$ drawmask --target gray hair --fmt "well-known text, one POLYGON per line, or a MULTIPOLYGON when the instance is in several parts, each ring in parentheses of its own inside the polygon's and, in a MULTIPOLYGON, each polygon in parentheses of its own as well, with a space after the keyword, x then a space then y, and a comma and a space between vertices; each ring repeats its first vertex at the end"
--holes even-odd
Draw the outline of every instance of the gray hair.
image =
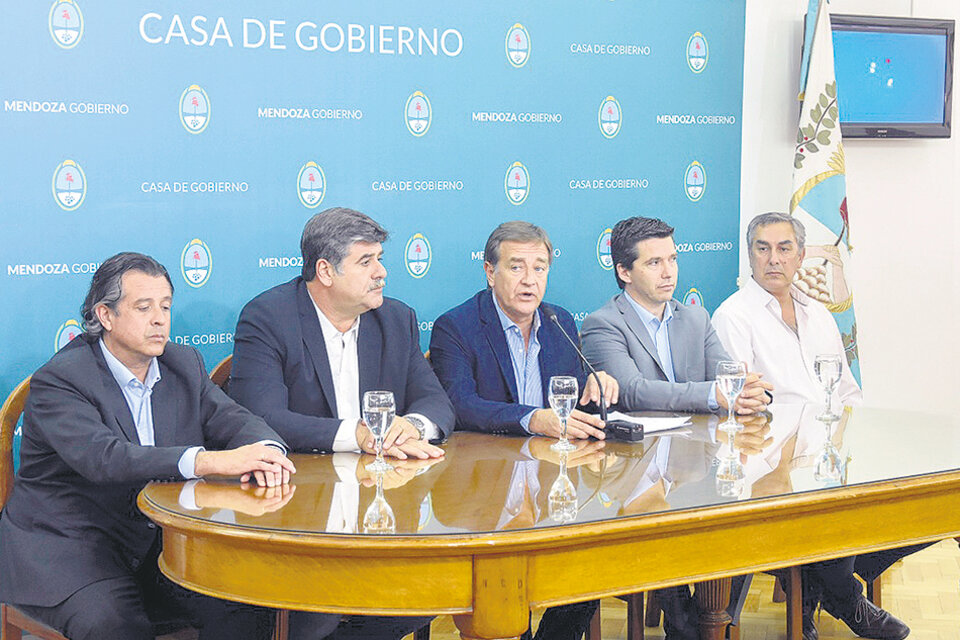
POLYGON ((303 231, 300 244, 303 261, 302 276, 305 281, 312 281, 316 276, 316 265, 318 260, 323 259, 332 265, 337 273, 341 273, 342 264, 352 244, 357 242, 370 243, 382 243, 388 238, 388 232, 376 222, 365 214, 348 208, 334 207, 323 211, 313 216, 306 224, 303 231))
POLYGON ((509 221, 500 224, 490 235, 486 243, 484 251, 484 260, 495 266, 498 264, 500 255, 500 245, 504 242, 533 243, 544 243, 548 253, 548 264, 552 264, 553 252, 552 244, 546 232, 541 228, 531 223, 524 221, 509 221))
POLYGON ((118 301, 123 297, 122 278, 125 273, 132 271, 140 272, 153 277, 165 277, 173 294, 173 284, 165 267, 153 258, 144 254, 132 252, 122 252, 111 257, 102 263, 93 275, 89 289, 81 308, 82 325, 85 332, 96 339, 102 336, 104 329, 96 315, 96 308, 103 304, 116 313, 118 301))
POLYGON ((777 212, 769 212, 758 215, 751 220, 747 229, 746 236, 748 251, 752 248, 758 229, 772 224, 783 223, 788 223, 792 225, 799 251, 805 247, 805 227, 798 219, 788 214, 777 212))

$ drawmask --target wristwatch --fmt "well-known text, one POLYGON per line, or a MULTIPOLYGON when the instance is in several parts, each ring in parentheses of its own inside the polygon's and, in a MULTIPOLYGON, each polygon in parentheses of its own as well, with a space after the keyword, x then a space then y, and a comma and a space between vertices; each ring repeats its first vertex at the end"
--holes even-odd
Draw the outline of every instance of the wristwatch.
POLYGON ((418 431, 420 440, 426 441, 426 425, 424 421, 419 416, 409 415, 404 418, 411 423, 418 431))

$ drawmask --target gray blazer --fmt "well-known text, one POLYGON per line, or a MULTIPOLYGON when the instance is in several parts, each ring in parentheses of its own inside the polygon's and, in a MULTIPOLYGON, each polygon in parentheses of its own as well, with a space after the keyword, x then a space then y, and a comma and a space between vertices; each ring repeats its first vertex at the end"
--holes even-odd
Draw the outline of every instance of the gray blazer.
POLYGON ((709 411, 707 401, 714 378, 717 361, 730 359, 711 325, 709 315, 703 307, 685 306, 674 300, 669 301, 673 314, 668 331, 676 383, 669 382, 657 355, 656 347, 640 318, 625 297, 626 293, 619 293, 598 310, 587 316, 582 325, 581 336, 584 354, 593 365, 616 378, 620 386, 618 408, 625 411, 650 410, 709 411))

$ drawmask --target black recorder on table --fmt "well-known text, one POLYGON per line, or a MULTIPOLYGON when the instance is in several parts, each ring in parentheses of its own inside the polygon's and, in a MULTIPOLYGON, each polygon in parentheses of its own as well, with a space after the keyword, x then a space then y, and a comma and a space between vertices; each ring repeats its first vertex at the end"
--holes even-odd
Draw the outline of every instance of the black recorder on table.
POLYGON ((599 408, 600 416, 606 426, 604 431, 608 438, 630 442, 641 442, 644 437, 644 429, 642 424, 620 420, 608 421, 604 395, 604 389, 595 369, 585 357, 578 346, 570 337, 559 322, 556 312, 551 309, 544 307, 543 309, 548 319, 557 325, 561 332, 575 350, 578 355, 589 371, 594 377, 598 385, 600 397, 599 408))

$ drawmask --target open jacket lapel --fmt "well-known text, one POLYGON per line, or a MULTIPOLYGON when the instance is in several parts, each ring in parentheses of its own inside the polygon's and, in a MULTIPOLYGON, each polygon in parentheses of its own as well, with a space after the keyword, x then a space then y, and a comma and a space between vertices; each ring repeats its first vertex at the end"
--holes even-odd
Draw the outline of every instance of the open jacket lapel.
POLYGON ((489 289, 486 294, 481 296, 479 300, 482 330, 494 353, 503 377, 507 383, 507 387, 511 395, 509 402, 519 402, 518 392, 515 377, 507 343, 492 297, 493 293, 489 289))
POLYGON ((299 281, 297 291, 297 302, 302 335, 304 343, 313 365, 329 409, 335 416, 337 407, 335 392, 325 343, 316 310, 310 298, 304 282, 299 281))
POLYGON ((632 307, 629 301, 625 299, 626 293, 621 293, 615 299, 617 307, 620 312, 623 316, 626 324, 634 334, 653 361, 657 366, 665 381, 667 378, 663 366, 659 359, 656 347, 651 338, 647 329, 636 312, 632 307))
MULTIPOLYGON (((361 314, 357 340, 358 344, 359 388, 362 402, 362 396, 366 391, 379 389, 380 381, 382 346, 382 332, 378 319, 370 312, 361 314)), ((401 410, 400 405, 396 409, 401 410)))
POLYGON ((118 426, 127 439, 136 444, 140 444, 139 439, 130 409, 117 382, 106 363, 98 343, 93 341, 90 346, 100 372, 102 381, 106 392, 104 398, 105 408, 115 416, 118 426))

